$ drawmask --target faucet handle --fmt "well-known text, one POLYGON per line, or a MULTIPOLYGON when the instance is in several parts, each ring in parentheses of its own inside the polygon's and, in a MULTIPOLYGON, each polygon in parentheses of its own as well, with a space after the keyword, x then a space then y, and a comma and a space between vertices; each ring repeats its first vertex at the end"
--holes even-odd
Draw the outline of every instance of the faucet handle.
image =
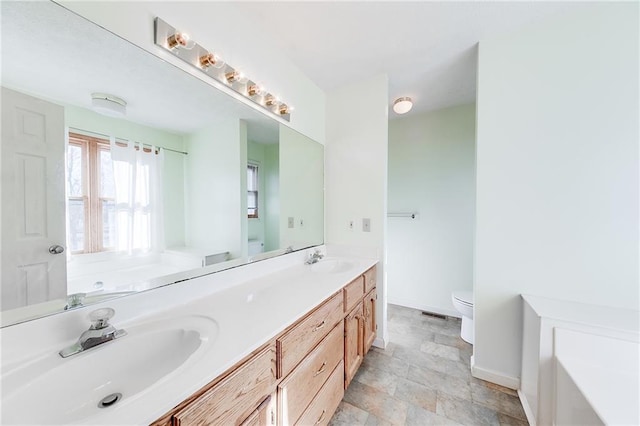
POLYGON ((67 298, 67 304, 64 309, 67 310, 74 308, 82 307, 83 305, 84 298, 86 297, 86 293, 73 293, 75 294, 68 295, 67 298))
POLYGON ((90 321, 92 322, 90 329, 99 330, 105 328, 109 326, 109 321, 115 314, 115 310, 111 308, 102 308, 90 312, 88 316, 90 321))

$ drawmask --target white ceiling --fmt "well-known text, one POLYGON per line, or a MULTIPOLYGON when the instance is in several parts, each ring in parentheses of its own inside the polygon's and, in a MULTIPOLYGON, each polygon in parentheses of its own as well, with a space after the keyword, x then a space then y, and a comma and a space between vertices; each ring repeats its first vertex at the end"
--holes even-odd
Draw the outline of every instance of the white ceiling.
POLYGON ((242 2, 237 4, 254 23, 255 37, 266 37, 322 89, 326 91, 382 73, 389 75, 389 103, 401 96, 411 96, 414 100, 413 113, 473 102, 476 95, 476 71, 477 43, 481 40, 505 34, 524 26, 587 5, 581 2, 404 2, 242 2))
POLYGON ((11 2, 1 1, 2 22, 2 85, 35 96, 64 105, 73 105, 91 109, 91 92, 109 93, 127 101, 127 120, 176 133, 191 133, 212 125, 216 120, 228 118, 241 118, 248 121, 248 138, 261 143, 272 143, 278 140, 278 123, 189 74, 51 2, 11 2))
MULTIPOLYGON (((250 16, 251 20, 238 25, 244 39, 266 40, 282 52, 322 89, 326 91, 382 73, 389 75, 389 104, 399 96, 412 96, 415 107, 409 114, 473 102, 476 95, 476 65, 478 41, 504 34, 526 25, 587 5, 582 2, 303 2, 237 2, 225 6, 237 8, 239 16, 250 16)), ((128 118, 133 121, 181 133, 191 132, 211 122, 212 117, 233 116, 248 119, 251 139, 265 142, 278 137, 275 122, 188 74, 50 2, 2 2, 2 81, 3 85, 64 103, 89 107, 91 92, 105 92, 124 98, 128 103, 128 118), (179 122, 174 111, 179 108, 181 112, 179 122)), ((218 6, 202 3, 198 6, 204 11, 218 6)))

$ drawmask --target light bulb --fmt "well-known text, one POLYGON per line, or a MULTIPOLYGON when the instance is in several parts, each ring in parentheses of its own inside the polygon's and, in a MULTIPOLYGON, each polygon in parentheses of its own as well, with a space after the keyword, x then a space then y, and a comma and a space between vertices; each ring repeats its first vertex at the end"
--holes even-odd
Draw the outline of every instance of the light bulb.
POLYGON ((249 84, 247 88, 247 94, 250 96, 261 95, 263 92, 263 90, 259 85, 255 84, 249 84))
POLYGON ((167 40, 167 44, 170 49, 179 48, 191 49, 195 45, 194 41, 190 39, 190 37, 187 33, 177 32, 170 36, 167 40))
POLYGON ((240 80, 240 74, 238 71, 232 70, 234 71, 227 72, 225 75, 226 81, 230 84, 240 80))
POLYGON ((264 102, 266 106, 272 106, 276 104, 277 102, 276 98, 273 95, 269 94, 265 96, 264 102))
POLYGON ((220 68, 224 65, 224 61, 223 61, 218 57, 212 53, 207 53, 207 54, 200 57, 199 61, 201 68, 205 69, 209 67, 220 68))

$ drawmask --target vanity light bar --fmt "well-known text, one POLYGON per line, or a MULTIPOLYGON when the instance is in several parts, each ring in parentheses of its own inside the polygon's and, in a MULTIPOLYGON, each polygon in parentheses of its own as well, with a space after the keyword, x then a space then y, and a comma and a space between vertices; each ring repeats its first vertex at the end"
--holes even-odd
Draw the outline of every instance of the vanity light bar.
POLYGON ((219 82, 225 85, 244 97, 275 115, 289 122, 292 108, 272 94, 267 92, 255 82, 245 77, 243 73, 227 64, 212 52, 208 50, 191 40, 188 35, 171 26, 160 18, 155 17, 155 44, 219 82))

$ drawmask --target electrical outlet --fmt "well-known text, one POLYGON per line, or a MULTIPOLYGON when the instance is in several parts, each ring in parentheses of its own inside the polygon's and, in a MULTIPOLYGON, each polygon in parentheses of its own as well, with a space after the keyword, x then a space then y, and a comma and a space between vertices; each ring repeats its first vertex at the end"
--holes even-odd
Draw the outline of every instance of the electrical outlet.
POLYGON ((355 225, 355 221, 353 220, 349 220, 348 223, 348 228, 350 231, 354 231, 355 225))
POLYGON ((301 228, 304 227, 304 223, 303 219, 300 219, 299 221, 299 225, 301 228))
POLYGON ((363 218, 362 221, 362 231, 365 232, 369 232, 371 231, 370 218, 363 218))
POLYGON ((288 228, 294 228, 294 217, 288 217, 288 228))

